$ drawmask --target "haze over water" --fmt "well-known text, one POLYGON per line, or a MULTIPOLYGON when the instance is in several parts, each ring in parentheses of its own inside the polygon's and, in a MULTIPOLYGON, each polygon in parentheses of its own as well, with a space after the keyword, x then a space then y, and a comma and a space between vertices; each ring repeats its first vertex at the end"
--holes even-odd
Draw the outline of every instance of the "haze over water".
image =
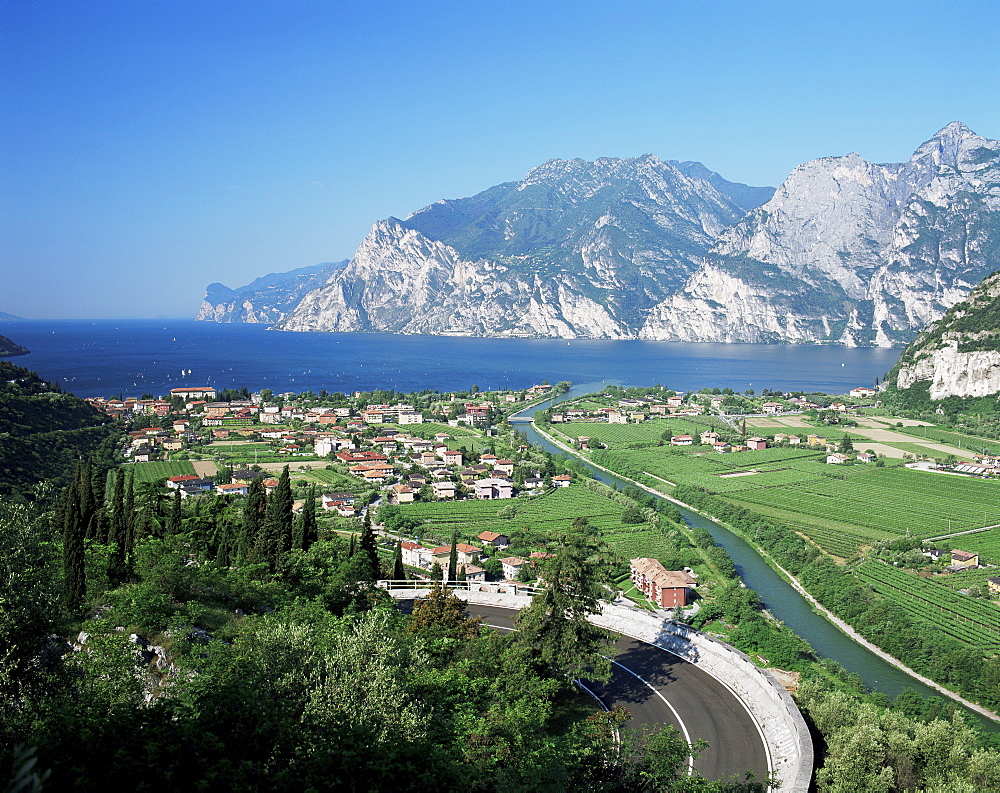
POLYGON ((179 320, 39 320, 3 324, 3 333, 33 351, 11 361, 38 372, 78 396, 161 394, 174 387, 207 385, 255 390, 349 392, 379 388, 403 391, 467 389, 474 384, 483 389, 520 389, 545 380, 644 386, 659 384, 684 392, 708 387, 842 393, 857 385, 871 385, 896 363, 900 349, 796 345, 765 345, 596 340, 508 339, 345 333, 292 333, 268 331, 264 325, 235 325, 179 320))

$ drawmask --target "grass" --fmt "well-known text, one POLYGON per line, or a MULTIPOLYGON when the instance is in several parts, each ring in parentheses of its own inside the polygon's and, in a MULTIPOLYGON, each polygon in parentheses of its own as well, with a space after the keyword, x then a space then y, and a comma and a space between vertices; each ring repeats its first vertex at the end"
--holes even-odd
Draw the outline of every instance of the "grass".
POLYGON ((174 476, 195 475, 195 469, 189 461, 153 461, 149 462, 134 463, 124 467, 133 473, 137 481, 144 482, 154 482, 174 476))

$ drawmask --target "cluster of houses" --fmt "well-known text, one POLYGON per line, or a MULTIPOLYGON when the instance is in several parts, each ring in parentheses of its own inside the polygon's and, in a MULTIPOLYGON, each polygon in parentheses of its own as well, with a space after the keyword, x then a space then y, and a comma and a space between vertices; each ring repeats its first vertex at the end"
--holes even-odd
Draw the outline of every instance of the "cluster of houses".
MULTIPOLYGON (((430 548, 425 547, 418 541, 406 541, 401 544, 403 564, 430 572, 436 563, 447 577, 454 578, 458 573, 449 569, 452 546, 446 545, 430 548)), ((486 570, 478 565, 485 553, 484 548, 462 543, 455 544, 456 562, 464 573, 466 579, 470 581, 486 581, 486 570)), ((503 578, 509 581, 516 581, 522 579, 522 571, 527 569, 536 575, 538 564, 554 555, 544 551, 531 552, 528 559, 515 556, 499 557, 503 578)), ((510 546, 510 538, 505 534, 483 530, 478 536, 479 541, 490 550, 491 555, 500 553, 510 546)))
MULTIPOLYGON (((336 459, 348 465, 350 473, 369 483, 381 485, 398 474, 403 467, 410 470, 405 480, 391 484, 387 487, 389 500, 396 504, 414 503, 423 487, 427 487, 435 500, 452 500, 465 493, 478 500, 500 500, 513 498, 518 490, 511 478, 517 465, 515 461, 490 454, 483 454, 476 465, 465 466, 462 452, 448 447, 446 442, 450 436, 446 433, 437 433, 432 440, 410 436, 385 427, 383 435, 370 440, 373 449, 346 448, 334 453, 336 459)), ((342 515, 353 515, 353 505, 345 502, 341 494, 324 494, 323 507, 342 515)), ((522 489, 531 490, 543 488, 546 481, 538 470, 523 479, 522 489)), ((573 478, 568 475, 556 475, 550 481, 554 487, 568 487, 573 478)))
MULTIPOLYGON (((770 446, 767 439, 760 437, 747 438, 741 444, 729 444, 716 431, 706 431, 698 434, 697 443, 703 446, 711 446, 715 452, 722 453, 765 450, 770 446)), ((805 437, 805 444, 817 448, 825 448, 827 452, 826 463, 831 464, 840 464, 855 460, 865 463, 873 462, 878 458, 874 453, 865 452, 848 454, 836 452, 837 446, 822 436, 810 434, 805 437)), ((802 436, 778 433, 773 436, 773 443, 795 446, 803 443, 802 436)), ((670 444, 674 446, 691 446, 696 444, 695 436, 688 434, 680 434, 671 437, 670 444)), ((580 438, 582 448, 586 448, 590 438, 580 438)))
POLYGON ((270 494, 278 485, 278 480, 266 473, 249 469, 233 471, 230 483, 216 484, 213 477, 204 478, 189 474, 172 476, 166 479, 166 486, 171 489, 179 490, 182 498, 199 495, 213 491, 227 495, 248 495, 250 485, 254 480, 261 479, 266 494, 270 494))

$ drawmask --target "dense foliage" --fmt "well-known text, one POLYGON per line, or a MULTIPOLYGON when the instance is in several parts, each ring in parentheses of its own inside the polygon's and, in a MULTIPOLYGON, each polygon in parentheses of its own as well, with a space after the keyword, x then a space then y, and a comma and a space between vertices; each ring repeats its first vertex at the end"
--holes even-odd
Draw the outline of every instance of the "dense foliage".
POLYGON ((57 384, 47 383, 29 370, 0 360, 0 468, 5 472, 0 481, 0 496, 27 496, 33 486, 43 481, 49 481, 58 486, 64 486, 76 460, 104 446, 102 453, 109 458, 113 450, 109 440, 118 434, 118 428, 105 417, 77 397, 62 392, 57 384))

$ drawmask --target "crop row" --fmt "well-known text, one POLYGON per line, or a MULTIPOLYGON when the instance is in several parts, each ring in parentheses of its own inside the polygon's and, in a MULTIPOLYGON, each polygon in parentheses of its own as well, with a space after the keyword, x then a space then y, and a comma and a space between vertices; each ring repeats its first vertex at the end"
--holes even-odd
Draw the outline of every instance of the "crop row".
POLYGON ((880 561, 868 560, 856 568, 855 572, 868 582, 874 583, 877 587, 890 588, 903 594, 904 599, 910 598, 922 601, 925 607, 980 625, 985 630, 993 631, 993 644, 1000 644, 1000 610, 987 603, 975 600, 958 593, 939 583, 904 572, 880 561))
POLYGON ((165 479, 169 477, 195 474, 193 465, 187 461, 153 461, 142 463, 135 463, 127 466, 125 470, 130 470, 134 475, 137 481, 144 482, 152 482, 165 479))

